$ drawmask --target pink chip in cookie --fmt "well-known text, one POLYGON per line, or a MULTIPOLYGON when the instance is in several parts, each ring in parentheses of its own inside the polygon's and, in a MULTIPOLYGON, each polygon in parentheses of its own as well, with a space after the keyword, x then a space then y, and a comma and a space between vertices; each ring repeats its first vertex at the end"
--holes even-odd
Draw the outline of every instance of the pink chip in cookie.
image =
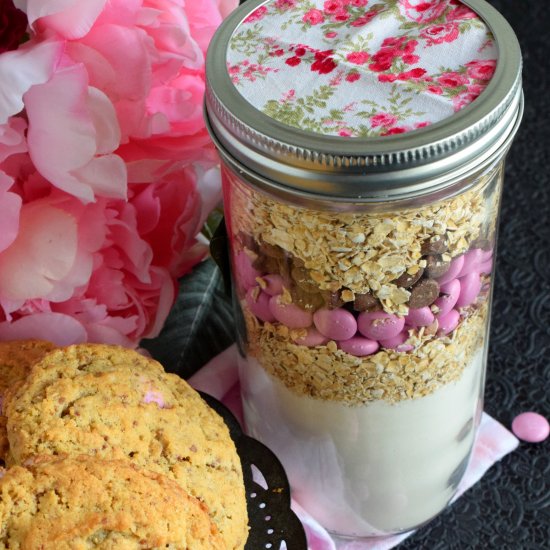
POLYGON ((151 390, 146 392, 142 402, 147 403, 155 403, 161 408, 165 408, 165 403, 164 398, 161 392, 157 390, 151 390))

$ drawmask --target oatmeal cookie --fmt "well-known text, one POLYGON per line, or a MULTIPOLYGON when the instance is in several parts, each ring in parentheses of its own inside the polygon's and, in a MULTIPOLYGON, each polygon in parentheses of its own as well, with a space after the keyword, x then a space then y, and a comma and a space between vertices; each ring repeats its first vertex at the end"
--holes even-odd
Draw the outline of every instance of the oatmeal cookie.
MULTIPOLYGON (((40 340, 21 340, 17 341, 8 341, 0 342, 0 411, 1 409, 1 403, 6 392, 24 380, 34 363, 56 347, 52 343, 40 340)), ((7 437, 6 428, 7 418, 0 413, 0 464, 5 463, 7 455, 9 451, 9 443, 7 437)))
POLYGON ((165 373, 159 364, 131 350, 111 346, 87 344, 68 347, 51 353, 36 365, 24 383, 7 399, 8 434, 13 462, 23 464, 36 455, 87 454, 106 459, 128 459, 141 466, 174 479, 188 492, 205 502, 229 549, 243 548, 247 535, 247 515, 241 464, 225 423, 184 380, 173 374, 165 373))
POLYGON ((224 543, 211 520, 204 504, 186 493, 178 484, 162 475, 141 469, 127 461, 106 461, 81 456, 69 458, 38 460, 26 467, 16 466, 7 471, 0 481, 0 549, 31 549, 58 550, 82 548, 120 549, 164 548, 176 550, 192 549, 197 550, 225 549, 224 543))

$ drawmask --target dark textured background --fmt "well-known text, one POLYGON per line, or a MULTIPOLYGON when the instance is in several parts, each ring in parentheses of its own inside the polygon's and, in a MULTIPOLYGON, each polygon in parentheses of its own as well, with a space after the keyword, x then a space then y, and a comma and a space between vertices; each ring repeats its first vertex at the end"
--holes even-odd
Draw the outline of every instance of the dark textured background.
MULTIPOLYGON (((501 219, 486 396, 486 411, 508 427, 517 413, 534 410, 550 418, 550 142, 548 129, 550 108, 550 2, 546 0, 490 0, 512 25, 520 39, 524 56, 524 83, 526 107, 523 124, 509 155, 501 219)), ((481 481, 441 515, 401 545, 399 549, 459 550, 470 549, 531 550, 550 549, 550 439, 542 444, 525 444, 492 468, 481 481)), ((162 334, 145 345, 169 368, 186 376, 231 342, 231 310, 224 297, 222 280, 212 263, 206 262, 182 282, 182 291, 162 334), (221 324, 212 321, 214 315, 225 329, 214 329, 221 324)))

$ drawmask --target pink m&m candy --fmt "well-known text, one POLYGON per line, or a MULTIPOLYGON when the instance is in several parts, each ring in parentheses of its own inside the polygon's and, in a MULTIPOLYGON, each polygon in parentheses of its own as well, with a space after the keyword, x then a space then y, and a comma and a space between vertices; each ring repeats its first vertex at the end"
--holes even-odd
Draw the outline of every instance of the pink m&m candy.
POLYGON ((374 312, 364 312, 359 315, 357 323, 359 331, 366 337, 375 340, 387 340, 398 334, 403 330, 405 323, 405 318, 380 311, 374 312))
POLYGON ((519 415, 512 421, 512 432, 520 439, 527 442, 535 443, 544 441, 550 435, 550 426, 548 420, 540 414, 533 412, 527 412, 519 415))
POLYGON ((428 306, 416 309, 409 309, 409 312, 405 319, 406 324, 413 327, 417 327, 428 326, 434 322, 435 317, 431 310, 428 306))
POLYGON ((456 278, 461 271, 463 267, 464 263, 464 256, 458 256, 452 260, 449 268, 447 272, 443 275, 437 279, 440 285, 444 284, 456 278))
POLYGON ((339 342, 338 346, 343 351, 353 356, 361 357, 370 355, 376 352, 379 348, 378 342, 360 336, 356 336, 347 340, 339 342))
POLYGON ((405 343, 409 336, 408 331, 402 331, 402 332, 393 337, 389 339, 381 340, 380 343, 381 346, 387 349, 394 349, 401 352, 406 352, 414 350, 414 346, 405 343))
POLYGON ((488 250, 482 250, 481 261, 481 262, 485 262, 493 258, 493 250, 492 248, 488 250))
POLYGON ((456 307, 466 307, 472 304, 480 293, 482 284, 480 276, 478 272, 472 272, 460 279, 460 288, 461 286, 460 294, 456 303, 456 307))
POLYGON ((271 296, 274 296, 282 293, 284 284, 283 285, 283 280, 281 276, 276 274, 269 274, 262 277, 265 284, 265 288, 262 288, 264 292, 271 296))
POLYGON ((312 313, 304 310, 294 304, 285 304, 281 302, 281 295, 270 297, 269 303, 269 307, 276 320, 292 329, 307 328, 311 326, 313 318, 312 317, 312 313))
POLYGON ((269 307, 270 296, 263 292, 258 292, 259 287, 254 288, 250 288, 247 292, 245 299, 250 310, 254 315, 262 321, 271 323, 276 320, 269 307))
POLYGON ((455 279, 440 286, 440 292, 442 295, 433 304, 439 308, 438 314, 445 315, 453 309, 459 297, 461 289, 461 285, 458 279, 455 279))
POLYGON ((305 336, 299 338, 295 338, 294 341, 297 344, 309 347, 313 347, 326 344, 328 342, 328 338, 327 338, 317 331, 314 327, 308 328, 305 336))
POLYGON ((253 267, 251 259, 245 251, 241 250, 235 257, 235 275, 239 285, 245 290, 257 285, 256 278, 262 274, 253 267))
POLYGON ((438 331, 437 333, 439 336, 446 335, 453 331, 458 325, 460 319, 460 315, 458 311, 453 309, 444 315, 437 315, 436 318, 438 322, 438 331))
POLYGON ((480 264, 479 268, 479 272, 482 274, 489 274, 492 272, 493 266, 493 259, 491 256, 489 259, 480 264))
POLYGON ((357 331, 357 323, 352 313, 342 308, 332 309, 323 308, 316 311, 313 317, 314 324, 318 331, 325 336, 333 340, 340 341, 346 340, 354 336, 357 331))
POLYGON ((477 248, 468 251, 464 256, 464 260, 462 268, 460 272, 457 277, 462 277, 474 271, 477 271, 479 267, 483 260, 483 251, 477 248))

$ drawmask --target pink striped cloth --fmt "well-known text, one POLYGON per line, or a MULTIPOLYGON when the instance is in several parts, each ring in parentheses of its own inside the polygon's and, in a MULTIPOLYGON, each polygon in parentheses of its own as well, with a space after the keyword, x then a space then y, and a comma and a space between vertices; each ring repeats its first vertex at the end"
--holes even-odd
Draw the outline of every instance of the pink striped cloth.
MULTIPOLYGON (((490 467, 518 446, 518 439, 497 421, 484 413, 481 422, 471 461, 457 493, 455 500, 478 481, 490 467)), ((221 401, 242 421, 242 415, 237 364, 237 351, 235 346, 231 346, 208 363, 189 380, 190 384, 197 389, 211 395, 221 401)), ((413 533, 412 532, 396 536, 368 541, 337 541, 294 500, 291 506, 302 522, 306 531, 309 550, 387 550, 394 547, 413 533)))

